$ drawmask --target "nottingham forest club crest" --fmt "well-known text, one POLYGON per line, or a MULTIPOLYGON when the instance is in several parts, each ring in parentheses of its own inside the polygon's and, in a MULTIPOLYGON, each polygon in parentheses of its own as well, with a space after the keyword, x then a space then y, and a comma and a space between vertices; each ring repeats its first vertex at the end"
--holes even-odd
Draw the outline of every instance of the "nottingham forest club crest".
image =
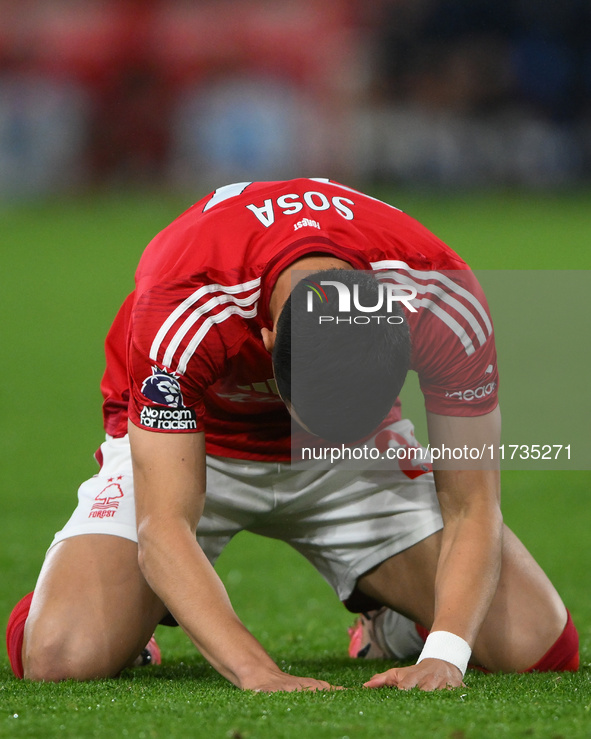
POLYGON ((152 375, 144 380, 141 389, 142 394, 154 403, 174 408, 184 408, 184 403, 180 385, 176 376, 156 367, 152 367, 152 375))
POLYGON ((114 516, 118 508, 120 503, 119 499, 123 498, 124 494, 121 486, 122 476, 108 478, 108 483, 95 498, 95 501, 89 514, 89 518, 110 518, 114 516))

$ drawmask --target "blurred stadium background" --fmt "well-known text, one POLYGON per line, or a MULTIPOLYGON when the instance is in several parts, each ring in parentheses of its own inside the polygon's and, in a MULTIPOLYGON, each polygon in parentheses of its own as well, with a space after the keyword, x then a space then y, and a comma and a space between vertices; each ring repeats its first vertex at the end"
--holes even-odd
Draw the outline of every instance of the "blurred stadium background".
POLYGON ((205 189, 238 179, 262 179, 325 174, 349 182, 468 188, 478 186, 515 185, 545 188, 588 182, 591 176, 591 5, 585 0, 212 0, 0 0, 0 198, 4 200, 113 184, 205 189))

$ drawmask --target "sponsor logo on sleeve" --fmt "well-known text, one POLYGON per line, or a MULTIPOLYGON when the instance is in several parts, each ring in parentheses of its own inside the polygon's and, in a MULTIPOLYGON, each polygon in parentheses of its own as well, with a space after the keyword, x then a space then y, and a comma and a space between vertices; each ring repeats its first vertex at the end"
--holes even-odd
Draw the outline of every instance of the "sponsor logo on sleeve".
POLYGON ((470 389, 453 392, 452 393, 446 392, 446 397, 470 402, 474 400, 479 400, 489 396, 493 393, 496 387, 497 383, 493 381, 480 386, 474 389, 470 389))
POLYGON ((142 384, 141 391, 144 396, 155 403, 174 408, 179 408, 184 406, 183 398, 180 385, 176 376, 156 367, 152 367, 152 375, 145 379, 142 384))
POLYGON ((190 430, 197 428, 196 411, 185 407, 181 389, 178 379, 175 375, 153 366, 151 375, 143 381, 141 391, 145 398, 161 406, 166 407, 156 408, 144 405, 140 414, 140 421, 143 426, 150 429, 167 431, 190 430))

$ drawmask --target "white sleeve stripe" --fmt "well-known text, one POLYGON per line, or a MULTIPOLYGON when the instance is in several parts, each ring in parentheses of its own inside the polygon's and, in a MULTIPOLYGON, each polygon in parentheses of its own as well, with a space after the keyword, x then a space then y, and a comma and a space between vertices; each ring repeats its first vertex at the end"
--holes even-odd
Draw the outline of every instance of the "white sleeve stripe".
POLYGON ((244 306, 251 305, 257 301, 260 296, 260 290, 259 290, 244 298, 240 298, 230 295, 215 296, 189 314, 170 342, 163 358, 163 366, 171 366, 175 354, 182 341, 195 323, 205 314, 211 311, 217 306, 225 303, 232 302, 240 306, 244 306))
MULTIPOLYGON (((443 302, 447 304, 467 321, 474 332, 481 346, 486 342, 486 337, 479 322, 472 312, 463 304, 449 294, 440 286, 432 284, 423 285, 399 273, 387 272, 388 279, 393 279, 405 285, 410 285, 416 288, 418 293, 425 294, 434 294, 443 302)), ((427 307, 424 302, 414 301, 427 307)))
POLYGON ((240 182, 227 185, 216 189, 213 195, 202 210, 205 212, 227 199, 240 195, 253 182, 240 182))
POLYGON ((389 269, 404 269, 418 279, 433 279, 438 280, 452 291, 456 293, 472 304, 476 309, 481 317, 487 330, 489 336, 492 335, 492 325, 489 317, 486 311, 482 305, 474 295, 460 285, 457 284, 446 275, 437 271, 424 271, 411 268, 404 262, 397 260, 382 260, 382 261, 371 263, 372 269, 376 270, 389 269))
POLYGON ((238 314, 246 318, 251 318, 255 316, 257 312, 257 305, 251 311, 246 311, 236 305, 231 305, 219 313, 209 316, 202 324, 189 344, 181 357, 176 372, 181 375, 185 373, 188 363, 201 342, 205 337, 211 326, 222 322, 234 314, 238 314))
POLYGON ((184 312, 186 311, 205 295, 212 292, 219 291, 224 293, 235 294, 248 291, 254 288, 258 288, 260 284, 260 277, 248 282, 231 286, 224 286, 217 284, 213 284, 202 286, 189 296, 171 312, 158 331, 151 346, 149 355, 151 360, 156 361, 159 349, 166 335, 176 321, 180 319, 184 312))
POLYGON ((459 338, 468 356, 472 355, 476 350, 466 331, 455 319, 437 305, 431 300, 427 298, 419 300, 414 300, 412 304, 423 307, 432 312, 452 330, 459 338))

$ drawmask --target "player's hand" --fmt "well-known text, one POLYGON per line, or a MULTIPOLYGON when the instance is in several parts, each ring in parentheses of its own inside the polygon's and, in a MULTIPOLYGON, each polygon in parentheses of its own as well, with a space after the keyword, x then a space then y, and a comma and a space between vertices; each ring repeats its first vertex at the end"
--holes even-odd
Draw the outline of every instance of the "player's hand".
POLYGON ((385 672, 374 675, 363 687, 376 688, 387 686, 395 687, 406 690, 417 687, 422 690, 427 691, 465 687, 460 670, 454 665, 443 660, 428 658, 412 666, 390 669, 385 672))
POLYGON ((257 678, 245 682, 241 687, 246 690, 251 690, 257 692, 284 692, 307 691, 332 690, 343 690, 343 686, 334 686, 325 681, 311 678, 295 676, 282 672, 278 670, 277 673, 268 674, 262 678, 257 678))

